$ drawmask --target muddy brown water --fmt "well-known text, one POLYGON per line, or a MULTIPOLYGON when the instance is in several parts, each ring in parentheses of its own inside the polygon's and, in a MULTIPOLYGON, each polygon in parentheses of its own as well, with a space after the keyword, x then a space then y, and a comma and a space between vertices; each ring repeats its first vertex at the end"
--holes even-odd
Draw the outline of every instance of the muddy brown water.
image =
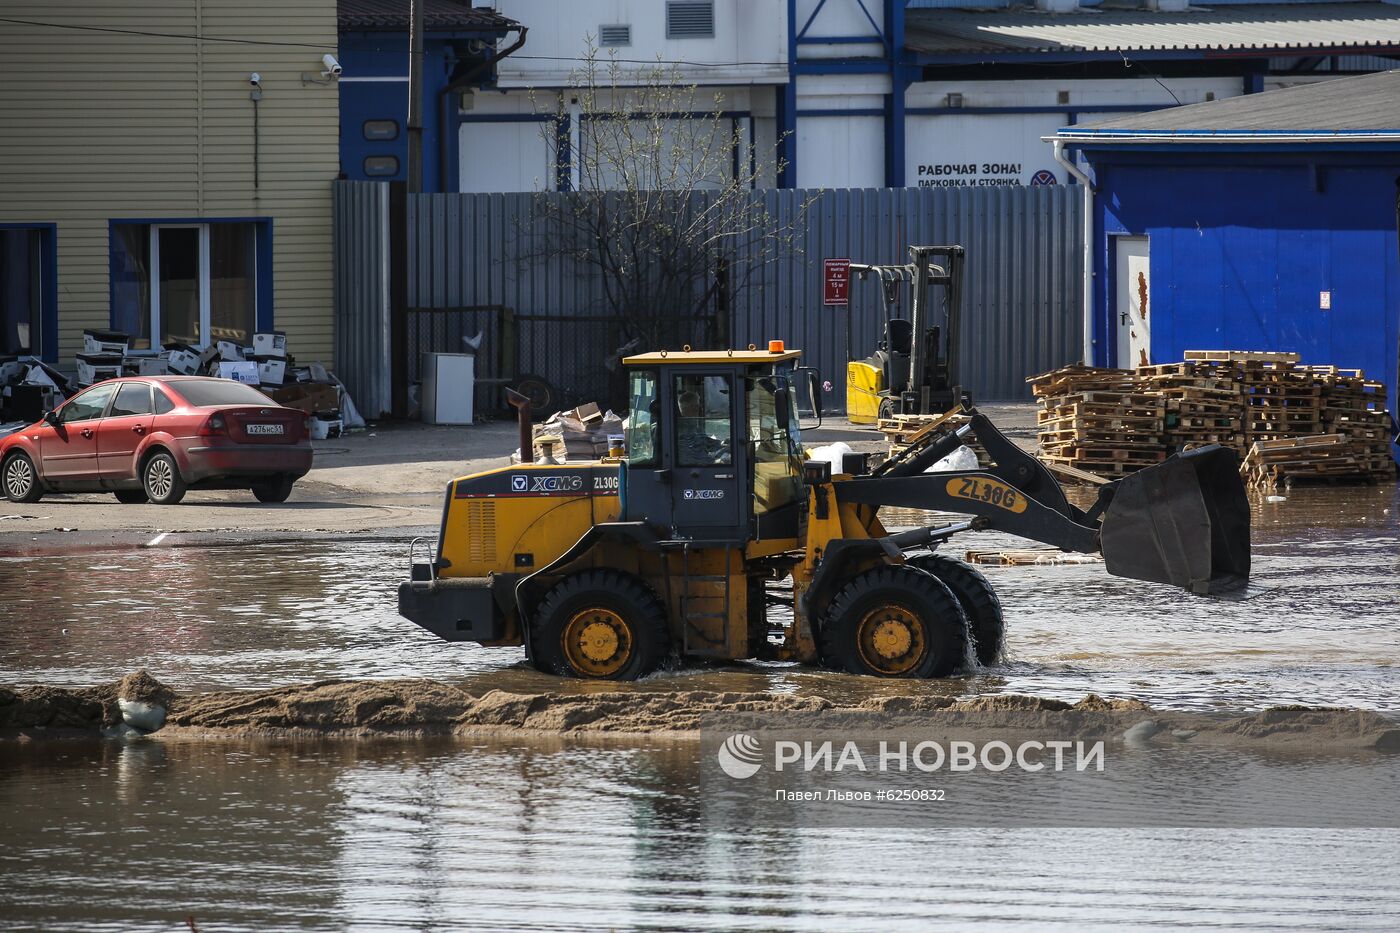
MULTIPOLYGON (((191 914, 202 931, 282 929, 924 929, 934 924, 1011 928, 1395 929, 1400 926, 1400 831, 1385 829, 829 829, 717 823, 697 779, 696 746, 664 740, 594 743, 547 737, 534 740, 432 740, 0 743, 0 930, 181 930, 191 914)), ((1255 587, 1248 601, 1221 604, 1106 576, 1101 565, 987 568, 1008 612, 1008 662, 944 682, 880 682, 773 663, 688 668, 651 677, 636 690, 723 689, 820 695, 846 701, 895 692, 1026 693, 1076 700, 1089 691, 1175 709, 1255 709, 1279 703, 1342 704, 1400 713, 1400 503, 1394 488, 1296 489, 1285 502, 1255 504, 1255 587)), ((393 587, 404 572, 406 541, 353 541, 89 551, 0 559, 0 684, 81 685, 113 680, 141 666, 182 690, 255 688, 328 678, 430 677, 479 690, 599 689, 543 677, 523 667, 520 652, 442 644, 394 615, 393 587)), ((1013 539, 976 534, 949 551, 1023 545, 1013 539)))

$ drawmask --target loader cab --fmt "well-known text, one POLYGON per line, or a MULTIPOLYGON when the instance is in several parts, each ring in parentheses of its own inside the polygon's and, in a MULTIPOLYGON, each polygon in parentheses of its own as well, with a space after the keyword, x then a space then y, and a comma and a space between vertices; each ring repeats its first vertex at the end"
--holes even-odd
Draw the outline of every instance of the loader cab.
POLYGON ((797 351, 654 352, 628 358, 629 414, 623 505, 625 521, 644 521, 676 540, 735 545, 768 538, 795 537, 800 506, 802 457, 795 391, 797 351))

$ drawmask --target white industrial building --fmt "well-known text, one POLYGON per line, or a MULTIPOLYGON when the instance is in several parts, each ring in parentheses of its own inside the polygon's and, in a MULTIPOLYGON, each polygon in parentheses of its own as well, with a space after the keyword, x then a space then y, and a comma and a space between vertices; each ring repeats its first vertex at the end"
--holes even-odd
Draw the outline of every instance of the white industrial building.
POLYGON ((604 60, 615 56, 624 83, 662 65, 696 87, 694 111, 713 111, 716 94, 740 138, 752 142, 759 184, 788 187, 982 186, 1067 183, 1042 138, 1077 122, 1244 94, 1293 83, 1393 67, 1388 55, 1400 55, 1400 7, 1378 2, 1212 3, 1209 8, 1190 7, 1180 0, 1043 0, 1027 5, 998 0, 926 0, 765 0, 499 0, 494 11, 529 28, 526 45, 495 63, 495 83, 461 95, 457 115, 458 189, 476 192, 568 189, 582 182, 570 156, 588 145, 588 130, 579 114, 577 78, 590 40, 604 60))

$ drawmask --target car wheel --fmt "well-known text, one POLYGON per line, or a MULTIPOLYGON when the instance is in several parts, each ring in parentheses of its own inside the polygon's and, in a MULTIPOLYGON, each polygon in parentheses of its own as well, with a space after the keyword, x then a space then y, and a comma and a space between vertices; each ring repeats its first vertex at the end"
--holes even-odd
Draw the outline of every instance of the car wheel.
POLYGON ((10 501, 18 503, 34 503, 42 498, 43 490, 32 461, 23 452, 13 454, 5 463, 0 475, 3 479, 4 493, 10 501))
POLYGON ((187 488, 174 458, 167 452, 158 452, 147 460, 142 471, 142 480, 146 496, 153 504, 178 504, 183 499, 187 488))
POLYGON ((148 501, 147 495, 144 489, 137 489, 135 490, 117 490, 113 492, 120 504, 141 504, 148 501))
POLYGON ((254 483, 251 487, 252 492, 259 502, 266 503, 281 503, 286 501, 292 490, 295 480, 291 477, 284 475, 279 475, 272 478, 254 483))

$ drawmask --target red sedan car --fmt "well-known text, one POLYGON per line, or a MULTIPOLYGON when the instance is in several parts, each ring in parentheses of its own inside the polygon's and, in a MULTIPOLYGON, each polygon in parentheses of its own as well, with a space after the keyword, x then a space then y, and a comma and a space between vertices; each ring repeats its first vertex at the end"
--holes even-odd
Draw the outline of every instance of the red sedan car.
POLYGON ((310 471, 313 456, 304 413, 277 405, 252 386, 223 379, 179 376, 110 379, 80 392, 36 424, 0 439, 0 483, 11 502, 36 502, 46 492, 112 491, 122 503, 178 504, 190 488, 249 488, 260 502, 286 501, 295 481, 310 471))

